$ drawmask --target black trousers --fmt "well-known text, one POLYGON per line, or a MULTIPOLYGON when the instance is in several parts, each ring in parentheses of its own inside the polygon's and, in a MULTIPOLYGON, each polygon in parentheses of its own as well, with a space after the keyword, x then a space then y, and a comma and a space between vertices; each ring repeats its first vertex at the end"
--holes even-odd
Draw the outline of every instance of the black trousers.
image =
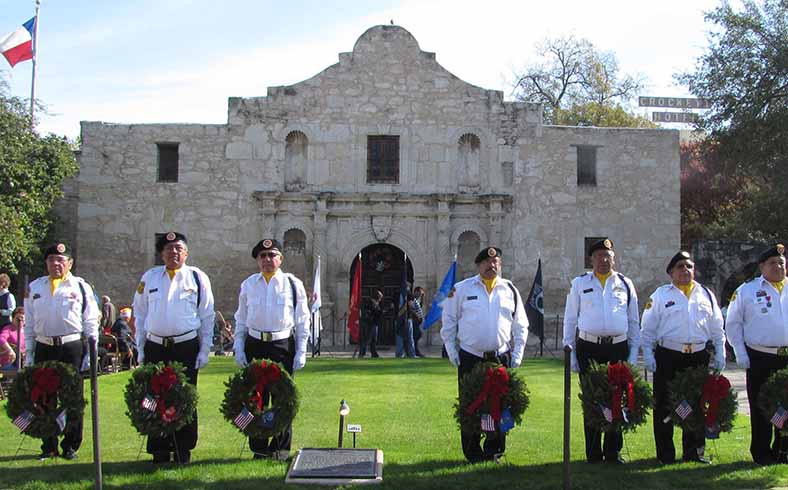
POLYGON ((754 461, 761 463, 767 462, 772 459, 780 459, 781 452, 785 452, 788 448, 783 447, 784 442, 779 430, 771 425, 770 418, 774 415, 765 413, 758 407, 757 402, 761 387, 773 373, 788 366, 788 357, 756 351, 747 347, 747 352, 750 359, 750 368, 746 370, 746 382, 751 414, 751 440, 750 451, 754 461))
MULTIPOLYGON (((653 416, 653 425, 657 456, 661 463, 673 463, 677 457, 673 440, 673 423, 663 421, 676 407, 670 405, 668 390, 668 384, 675 376, 678 371, 689 368, 708 365, 710 354, 705 350, 690 354, 683 353, 657 346, 655 351, 656 367, 653 385, 655 404, 653 416)), ((704 428, 696 432, 682 430, 682 439, 683 459, 695 459, 705 447, 705 437, 704 428)))
MULTIPOLYGON (((163 362, 167 363, 176 362, 183 364, 188 382, 197 386, 198 371, 195 366, 200 347, 198 338, 178 343, 165 347, 157 343, 147 340, 144 345, 144 364, 163 362)), ((148 436, 146 449, 148 453, 175 452, 179 460, 187 452, 192 450, 196 445, 198 437, 198 427, 197 412, 192 422, 175 432, 174 437, 160 437, 148 436)))
MULTIPOLYGON (((59 361, 74 366, 79 377, 83 355, 83 343, 79 341, 75 341, 57 346, 51 346, 36 341, 34 358, 36 363, 47 361, 59 361)), ((77 420, 68 420, 61 445, 63 453, 70 450, 76 452, 80 447, 83 436, 83 418, 81 417, 77 420)), ((52 453, 57 452, 58 436, 47 438, 42 438, 41 448, 43 453, 52 453)), ((79 387, 80 395, 84 392, 83 383, 80 378, 79 387)))
POLYGON ((377 324, 370 324, 363 321, 360 328, 361 332, 359 343, 359 357, 365 356, 367 344, 369 344, 370 353, 374 357, 378 356, 376 345, 379 328, 377 324))
MULTIPOLYGON (((285 339, 267 342, 247 336, 244 349, 247 361, 267 359, 281 363, 289 374, 293 377, 293 363, 295 351, 295 341, 293 336, 285 339)), ((290 450, 292 438, 292 424, 290 424, 281 435, 270 438, 249 438, 249 449, 256 454, 263 454, 281 450, 290 450)), ((263 402, 265 404, 269 403, 268 394, 266 392, 263 402)))
MULTIPOLYGON (((506 434, 497 429, 492 433, 485 433, 485 439, 483 447, 480 445, 481 439, 481 433, 466 432, 461 429, 461 440, 463 453, 467 460, 472 463, 493 459, 497 455, 503 454, 505 450, 506 434)), ((484 362, 483 358, 478 357, 461 349, 459 353, 460 363, 458 370, 458 388, 461 390, 462 377, 469 372, 479 363, 484 362)), ((499 363, 506 367, 510 367, 511 356, 508 351, 495 357, 494 361, 499 363)))
MULTIPOLYGON (((578 338, 576 342, 576 354, 580 371, 579 376, 582 380, 589 368, 591 361, 603 364, 625 361, 628 357, 628 341, 620 342, 616 344, 598 344, 578 338)), ((601 431, 591 428, 584 412, 585 445, 587 461, 592 462, 600 462, 603 458, 613 461, 617 459, 623 446, 623 437, 621 431, 610 431, 605 433, 603 445, 601 431)))

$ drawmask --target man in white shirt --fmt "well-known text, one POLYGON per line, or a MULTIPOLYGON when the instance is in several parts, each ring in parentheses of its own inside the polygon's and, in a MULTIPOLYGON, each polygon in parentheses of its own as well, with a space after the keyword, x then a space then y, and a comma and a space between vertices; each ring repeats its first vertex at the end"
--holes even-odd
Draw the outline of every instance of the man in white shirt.
MULTIPOLYGON (((256 261, 259 271, 246 279, 241 285, 237 310, 235 314, 236 326, 234 347, 236 362, 243 367, 253 360, 268 359, 282 364, 289 374, 304 367, 306 360, 306 351, 309 334, 309 323, 310 314, 305 290, 302 281, 293 275, 280 270, 283 260, 280 244, 275 239, 263 239, 252 249, 252 256, 256 261)), ((270 458, 285 460, 289 457, 292 439, 292 424, 281 434, 271 438, 250 438, 249 445, 255 459, 270 458)))
MULTIPOLYGON (((196 386, 199 369, 207 365, 212 344, 212 336, 215 317, 213 296, 210 281, 207 275, 199 269, 185 264, 188 254, 187 239, 182 233, 170 232, 159 237, 156 243, 156 250, 165 265, 151 268, 142 277, 133 300, 133 309, 136 320, 136 340, 139 363, 178 362, 183 364, 188 381, 196 386)), ((147 450, 152 455, 154 464, 170 462, 172 455, 179 464, 188 464, 198 437, 198 423, 196 413, 193 421, 175 433, 174 442, 172 437, 148 437, 147 450)))
MULTIPOLYGON (((643 312, 641 333, 643 356, 646 369, 654 373, 653 385, 655 402, 653 420, 657 459, 664 464, 675 463, 676 453, 673 441, 673 424, 664 420, 677 408, 670 405, 668 384, 681 370, 709 365, 710 355, 706 348, 707 342, 712 341, 715 352, 711 367, 719 372, 725 368, 725 338, 722 315, 716 299, 709 289, 694 280, 694 263, 690 254, 681 250, 671 258, 666 270, 673 282, 659 287, 651 296, 643 312)), ((705 444, 704 428, 696 432, 683 429, 682 438, 683 460, 705 464, 709 462, 704 458, 705 444)))
MULTIPOLYGON (((85 347, 88 338, 96 340, 98 336, 99 312, 91 286, 81 278, 72 275, 71 270, 74 263, 71 250, 63 243, 57 243, 44 250, 44 258, 48 274, 31 282, 24 301, 26 321, 24 329, 26 352, 25 367, 46 361, 59 361, 73 366, 79 374, 88 356, 85 347)), ((61 456, 65 459, 74 459, 82 441, 83 419, 74 420, 68 419, 61 444, 61 456)), ((40 460, 58 456, 58 437, 42 439, 40 460)))
MULTIPOLYGON (((499 277, 502 265, 502 250, 496 247, 489 247, 482 250, 475 258, 479 274, 458 283, 451 291, 443 306, 441 334, 449 360, 458 370, 458 386, 462 381, 463 376, 480 362, 496 362, 506 367, 515 368, 521 365, 528 333, 528 322, 520 293, 511 281, 499 277)), ((469 432, 461 431, 462 450, 467 460, 472 463, 489 460, 496 460, 505 452, 505 435, 496 425, 496 432, 486 432, 484 448, 480 447, 481 431, 469 432)))
POLYGON ((751 454, 755 462, 762 465, 769 465, 777 462, 786 463, 784 440, 779 429, 772 427, 770 420, 773 414, 764 412, 758 407, 757 402, 761 387, 773 373, 788 366, 788 290, 784 287, 786 283, 785 245, 777 244, 763 251, 759 258, 760 276, 741 285, 732 296, 728 309, 726 330, 739 366, 746 369, 746 382, 751 415, 751 454))
MULTIPOLYGON (((593 243, 589 250, 593 270, 575 278, 571 283, 565 306, 563 344, 572 348, 571 359, 572 369, 582 377, 587 371, 591 361, 603 364, 625 361, 635 364, 638 357, 640 338, 638 301, 635 288, 630 279, 615 271, 615 254, 612 241, 606 238, 593 243)), ((625 463, 619 454, 624 441, 621 432, 610 431, 605 433, 603 446, 601 433, 584 424, 587 462, 592 463, 606 462, 614 464, 625 463)))

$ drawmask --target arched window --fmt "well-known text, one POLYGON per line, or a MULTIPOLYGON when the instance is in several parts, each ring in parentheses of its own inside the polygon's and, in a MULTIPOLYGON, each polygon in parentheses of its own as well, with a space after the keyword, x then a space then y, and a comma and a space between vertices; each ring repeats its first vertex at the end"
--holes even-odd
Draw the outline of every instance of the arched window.
POLYGON ((481 241, 479 236, 476 232, 470 231, 465 231, 458 237, 457 278, 458 281, 472 276, 477 273, 477 268, 474 260, 481 248, 481 241))
POLYGON ((284 235, 283 251, 284 261, 283 259, 282 269, 295 275, 304 281, 310 276, 307 274, 308 268, 308 258, 306 252, 306 235, 302 230, 294 228, 286 231, 284 235))
POLYGON ((295 130, 289 133, 286 138, 285 153, 285 166, 284 170, 285 180, 285 189, 288 191, 295 191, 302 190, 306 182, 306 169, 308 153, 308 138, 303 132, 295 130))
POLYGON ((479 137, 472 133, 466 133, 461 136, 458 142, 458 159, 459 157, 458 168, 459 184, 465 186, 479 186, 480 158, 480 141, 479 137))

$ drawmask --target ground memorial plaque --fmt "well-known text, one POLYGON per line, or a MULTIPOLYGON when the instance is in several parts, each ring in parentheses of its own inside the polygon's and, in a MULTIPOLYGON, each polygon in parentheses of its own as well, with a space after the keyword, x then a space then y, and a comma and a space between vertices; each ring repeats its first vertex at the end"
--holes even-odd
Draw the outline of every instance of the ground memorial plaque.
POLYGON ((308 448, 304 448, 297 453, 292 462, 286 478, 286 483, 315 484, 331 485, 377 483, 382 482, 383 452, 377 449, 308 448))

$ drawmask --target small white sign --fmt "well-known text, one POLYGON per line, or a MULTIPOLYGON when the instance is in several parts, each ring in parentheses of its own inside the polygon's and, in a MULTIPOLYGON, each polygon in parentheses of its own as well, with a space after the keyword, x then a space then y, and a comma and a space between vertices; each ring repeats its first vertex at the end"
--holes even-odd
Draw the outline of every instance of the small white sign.
POLYGON ((350 433, 360 433, 362 432, 362 428, 360 424, 347 424, 347 432, 350 433))

